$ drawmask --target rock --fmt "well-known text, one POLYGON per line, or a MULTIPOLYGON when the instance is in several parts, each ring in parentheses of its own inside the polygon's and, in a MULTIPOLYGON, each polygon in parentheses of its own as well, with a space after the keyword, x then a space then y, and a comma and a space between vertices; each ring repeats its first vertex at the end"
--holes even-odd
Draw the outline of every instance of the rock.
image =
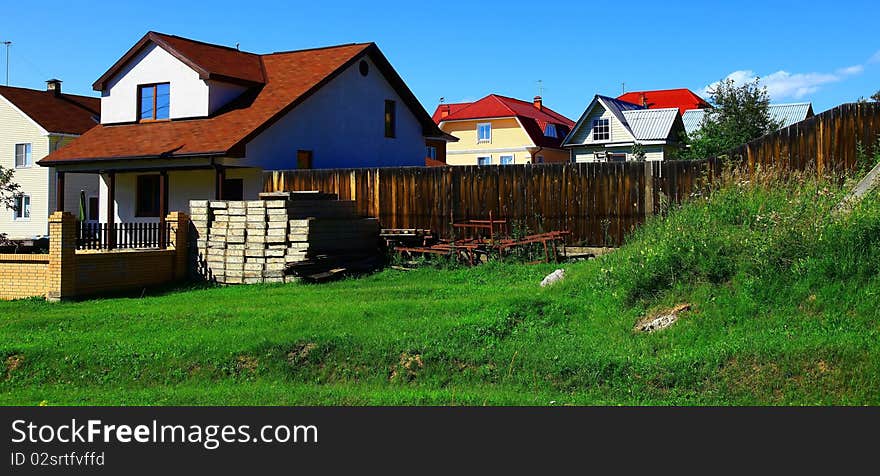
POLYGON ((678 320, 680 313, 687 311, 691 309, 691 304, 685 303, 653 316, 648 316, 642 319, 636 324, 635 329, 638 332, 646 332, 650 333, 655 331, 664 329, 670 326, 678 320))
POLYGON ((564 279, 565 275, 564 269, 558 269, 548 275, 541 281, 540 286, 543 287, 553 284, 564 279))

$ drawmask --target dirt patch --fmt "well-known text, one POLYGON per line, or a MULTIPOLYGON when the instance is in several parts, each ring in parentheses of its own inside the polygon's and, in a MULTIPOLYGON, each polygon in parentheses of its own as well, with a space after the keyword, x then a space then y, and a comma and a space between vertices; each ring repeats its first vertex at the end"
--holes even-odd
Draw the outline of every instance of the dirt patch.
POLYGON ((287 357, 288 363, 292 366, 296 366, 304 362, 312 351, 317 348, 317 344, 309 342, 311 343, 304 343, 296 345, 292 350, 288 352, 287 357))
POLYGON ((399 362, 392 371, 389 377, 390 381, 401 380, 410 381, 417 377, 419 371, 424 367, 424 363, 420 354, 404 352, 400 356, 399 362))
POLYGON ((679 318, 681 313, 691 310, 691 304, 687 303, 683 303, 669 309, 650 315, 644 317, 637 322, 634 328, 635 332, 645 332, 650 333, 667 328, 676 322, 679 318))
POLYGON ((9 380, 12 376, 14 372, 20 368, 24 361, 24 356, 21 354, 14 354, 7 357, 5 361, 6 371, 6 379, 9 380))
POLYGON ((259 365, 258 359, 252 356, 246 355, 241 355, 236 358, 235 368, 238 373, 247 373, 251 374, 255 373, 259 365))

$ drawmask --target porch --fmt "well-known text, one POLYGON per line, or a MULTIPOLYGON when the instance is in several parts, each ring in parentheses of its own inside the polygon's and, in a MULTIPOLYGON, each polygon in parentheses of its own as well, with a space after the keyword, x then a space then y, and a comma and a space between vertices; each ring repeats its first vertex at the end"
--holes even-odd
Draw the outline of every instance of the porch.
POLYGON ((220 158, 205 159, 190 158, 167 160, 138 160, 135 168, 129 160, 100 161, 96 160, 56 167, 56 195, 63 198, 56 203, 56 211, 64 211, 65 178, 70 174, 90 173, 99 174, 99 198, 97 218, 77 223, 76 228, 77 249, 122 249, 165 248, 169 241, 169 227, 167 221, 169 210, 187 210, 190 200, 240 200, 257 196, 262 189, 261 169, 229 166, 220 158))

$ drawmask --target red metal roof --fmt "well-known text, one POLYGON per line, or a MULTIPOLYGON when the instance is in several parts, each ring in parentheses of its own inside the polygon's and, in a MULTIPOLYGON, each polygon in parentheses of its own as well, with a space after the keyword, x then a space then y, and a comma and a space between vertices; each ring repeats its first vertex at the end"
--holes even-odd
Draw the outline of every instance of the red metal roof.
POLYGON ((646 105, 648 109, 669 108, 673 107, 678 108, 680 116, 686 110, 707 108, 711 107, 704 99, 690 90, 685 88, 678 89, 639 91, 628 92, 618 97, 617 99, 642 106, 646 105))
POLYGON ((436 123, 447 121, 514 117, 518 118, 535 144, 540 147, 559 147, 564 138, 574 125, 573 121, 543 105, 539 109, 531 102, 494 94, 491 94, 479 100, 471 103, 440 104, 432 117, 436 123), (557 131, 557 138, 544 136, 544 131, 547 124, 555 124, 557 131), (443 117, 442 111, 444 107, 449 107, 447 116, 443 117))
MULTIPOLYGON (((421 121, 426 134, 443 135, 373 42, 261 55, 255 55, 260 62, 266 85, 252 88, 208 118, 113 125, 99 125, 69 145, 51 154, 39 162, 43 166, 60 162, 167 157, 188 157, 209 155, 243 157, 246 143, 287 113, 350 65, 365 55, 369 56, 421 121)), ((205 64, 203 56, 198 58, 205 64)))
POLYGON ((75 134, 79 135, 84 133, 98 124, 97 119, 100 113, 100 98, 81 96, 62 93, 59 97, 52 91, 38 90, 14 87, 0 86, 0 94, 47 131, 53 133, 75 134))

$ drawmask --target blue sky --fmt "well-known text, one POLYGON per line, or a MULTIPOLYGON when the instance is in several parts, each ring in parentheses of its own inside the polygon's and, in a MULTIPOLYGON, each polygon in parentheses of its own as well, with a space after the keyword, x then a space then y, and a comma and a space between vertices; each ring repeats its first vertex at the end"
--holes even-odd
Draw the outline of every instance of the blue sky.
MULTIPOLYGON (((875 32, 880 2, 838 0, 834 2, 660 2, 508 1, 360 2, 348 0, 317 2, 197 2, 156 0, 138 3, 70 1, 53 4, 18 1, 5 2, 0 19, 0 40, 11 40, 10 85, 43 89, 45 78, 60 77, 67 92, 95 95, 90 85, 149 29, 231 46, 240 43, 241 49, 259 53, 374 40, 430 113, 442 96, 449 102, 476 99, 493 92, 529 100, 538 92, 537 80, 543 80, 545 104, 576 120, 594 94, 618 95, 624 82, 628 90, 686 87, 698 91, 729 74, 740 80, 758 75, 766 79, 775 102, 812 101, 817 112, 880 90, 880 41, 875 32)), ((0 85, 4 79, 5 52, 0 48, 0 85)))

